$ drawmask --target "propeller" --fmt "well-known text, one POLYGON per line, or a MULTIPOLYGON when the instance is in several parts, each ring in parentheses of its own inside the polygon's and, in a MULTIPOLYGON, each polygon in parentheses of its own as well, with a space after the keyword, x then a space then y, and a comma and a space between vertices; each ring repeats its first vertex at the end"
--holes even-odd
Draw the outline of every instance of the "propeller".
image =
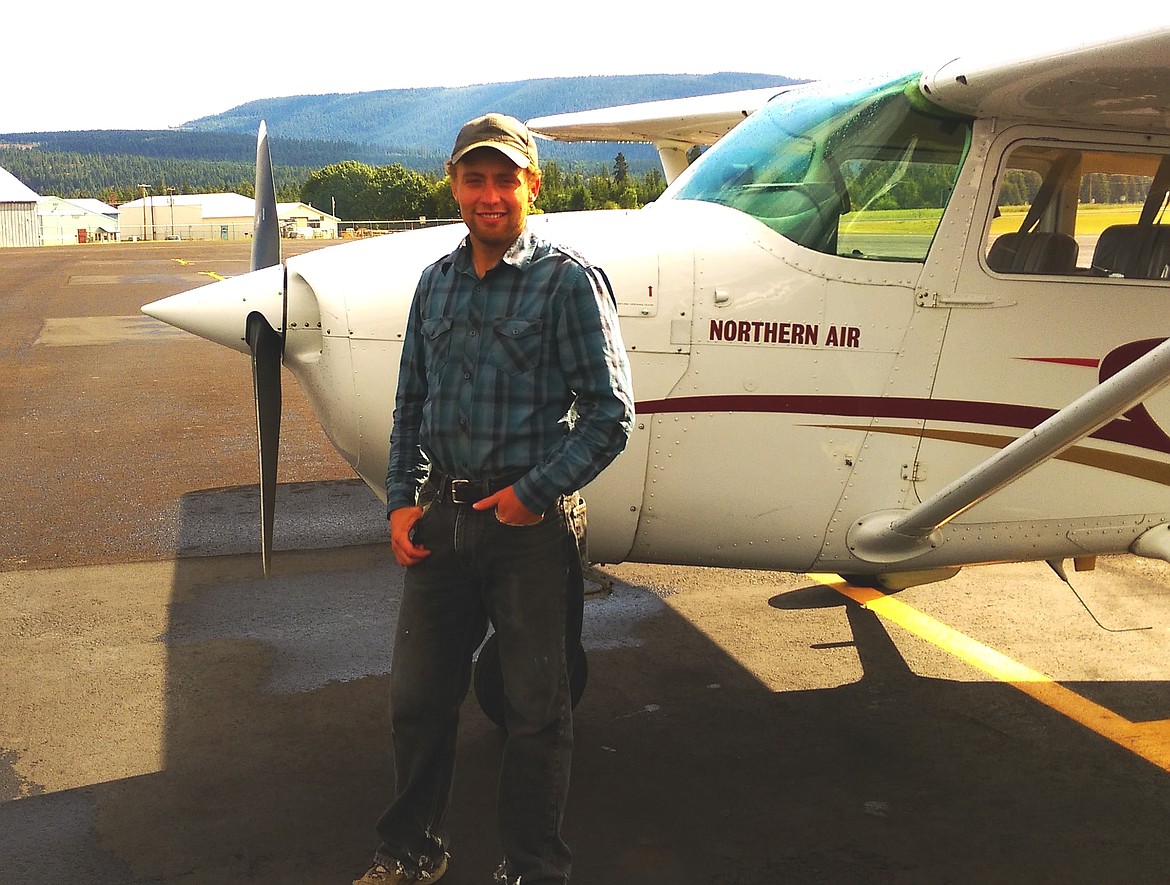
MULTIPOLYGON (((259 483, 262 532, 262 563, 265 578, 269 577, 271 568, 280 422, 282 405, 281 370, 284 341, 284 323, 279 331, 272 327, 261 312, 253 312, 247 316, 245 335, 251 354, 258 433, 259 483)), ((252 272, 281 264, 281 253, 274 181, 266 125, 262 120, 258 130, 255 186, 255 215, 251 261, 252 272)))

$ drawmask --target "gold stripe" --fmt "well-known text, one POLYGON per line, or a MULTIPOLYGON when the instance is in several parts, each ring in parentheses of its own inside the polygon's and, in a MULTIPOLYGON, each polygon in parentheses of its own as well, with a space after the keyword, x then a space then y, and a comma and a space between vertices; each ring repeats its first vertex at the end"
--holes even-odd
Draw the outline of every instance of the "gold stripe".
MULTIPOLYGON (((1096 468, 1115 473, 1170 486, 1170 464, 1160 461, 1080 446, 1074 446, 1053 457, 1054 459, 1096 468)), ((818 427, 911 436, 1002 449, 1017 438, 1006 435, 950 430, 922 430, 912 427, 861 426, 857 425, 825 424, 818 427)))
POLYGON ((896 624, 973 667, 1025 693, 1035 700, 1139 756, 1157 767, 1170 773, 1170 720, 1135 723, 1069 690, 1046 675, 1025 666, 906 604, 874 589, 857 587, 832 574, 809 574, 810 578, 833 589, 884 619, 896 624))

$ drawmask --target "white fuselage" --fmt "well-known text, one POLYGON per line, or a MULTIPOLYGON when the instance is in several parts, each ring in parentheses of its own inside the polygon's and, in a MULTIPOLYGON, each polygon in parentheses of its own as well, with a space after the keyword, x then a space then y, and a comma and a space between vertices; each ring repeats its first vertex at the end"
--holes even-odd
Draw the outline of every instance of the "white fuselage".
MULTIPOLYGON (((1127 287, 1123 293, 1086 281, 1071 300, 1067 283, 991 278, 959 219, 945 222, 926 263, 863 263, 803 249, 741 212, 700 202, 668 201, 640 211, 537 216, 531 220, 545 235, 571 244, 604 268, 613 284, 633 373, 638 413, 627 451, 588 488, 592 558, 803 570, 873 571, 849 553, 847 537, 852 522, 871 512, 914 504, 1028 428, 1029 409, 1056 411, 1096 382, 1095 373, 1021 359, 1046 354, 1104 354, 1122 343, 1149 337, 1151 287, 1127 287)), ((464 228, 455 226, 330 248, 288 259, 289 297, 285 365, 297 376, 334 444, 372 489, 383 494, 393 396, 408 306, 421 269, 456 245, 464 228)), ((1165 484, 1071 461, 1053 461, 969 511, 947 528, 947 543, 914 561, 914 567, 1124 550, 1144 530, 1170 517, 1165 484)), ((951 210, 968 212, 987 185, 985 167, 974 163, 966 168, 951 210)), ((1152 415, 1167 417, 1170 400, 1161 395, 1148 404, 1152 415)))

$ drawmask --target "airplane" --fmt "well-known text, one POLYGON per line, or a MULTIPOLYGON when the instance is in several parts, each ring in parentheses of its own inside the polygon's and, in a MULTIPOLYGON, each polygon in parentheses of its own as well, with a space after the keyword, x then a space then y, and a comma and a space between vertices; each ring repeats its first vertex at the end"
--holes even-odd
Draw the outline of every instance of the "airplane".
MULTIPOLYGON (((637 420, 625 452, 585 490, 590 510, 589 559, 833 573, 890 590, 946 579, 965 566, 1010 560, 1091 567, 1097 555, 1130 553, 1170 561, 1170 345, 1166 332, 1170 282, 1170 29, 1159 29, 1012 58, 970 56, 900 73, 553 116, 530 121, 544 138, 649 141, 657 146, 670 185, 645 209, 533 215, 529 220, 544 236, 570 244, 604 269, 614 290, 634 380, 637 420)), ((258 416, 265 574, 271 557, 282 365, 298 380, 333 445, 383 501, 393 396, 408 308, 420 271, 466 235, 460 223, 333 246, 281 261, 266 133, 261 123, 257 164, 257 223, 251 272, 145 305, 146 314, 252 356, 258 416)))

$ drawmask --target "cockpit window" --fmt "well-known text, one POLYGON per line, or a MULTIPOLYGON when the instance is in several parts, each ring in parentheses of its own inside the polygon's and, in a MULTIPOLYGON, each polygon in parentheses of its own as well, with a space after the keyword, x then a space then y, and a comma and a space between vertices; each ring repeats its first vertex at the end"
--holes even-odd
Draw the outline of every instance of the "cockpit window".
POLYGON ((1031 275, 1165 281, 1170 279, 1170 219, 1166 218, 1170 192, 1170 155, 1152 151, 1097 150, 1047 141, 1035 144, 1022 143, 1012 147, 998 175, 995 207, 984 241, 984 262, 988 270, 1003 275, 1031 275))
POLYGON ((729 206, 751 215, 800 245, 825 253, 857 259, 923 261, 936 232, 970 142, 971 120, 946 114, 927 105, 919 96, 916 76, 891 81, 866 82, 844 92, 831 92, 818 84, 793 89, 778 96, 719 141, 669 187, 662 198, 700 200, 729 206))

